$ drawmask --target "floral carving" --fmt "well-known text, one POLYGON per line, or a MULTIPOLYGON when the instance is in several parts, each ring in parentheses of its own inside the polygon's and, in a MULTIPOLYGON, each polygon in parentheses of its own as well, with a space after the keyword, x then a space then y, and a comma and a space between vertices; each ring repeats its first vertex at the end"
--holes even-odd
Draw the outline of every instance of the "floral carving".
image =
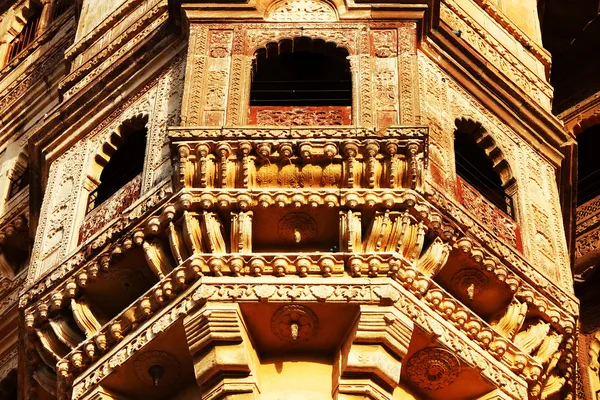
POLYGON ((515 221, 506 215, 468 184, 458 177, 462 196, 463 204, 466 208, 476 215, 480 221, 506 243, 517 248, 518 232, 518 226, 515 221))
POLYGON ((278 230, 279 234, 285 241, 298 243, 310 241, 312 239, 317 236, 317 232, 318 224, 311 216, 305 213, 297 213, 290 213, 281 218, 278 224, 278 230))
POLYGON ((384 58, 395 57, 397 54, 397 43, 396 32, 392 30, 375 30, 372 32, 373 44, 373 50, 376 57, 384 58))
POLYGON ((460 372, 460 363, 456 356, 450 352, 442 348, 437 347, 435 348, 429 348, 421 350, 411 357, 407 366, 407 372, 409 379, 421 389, 430 390, 440 390, 450 385, 456 381, 460 372))
POLYGON ((252 107, 250 113, 250 122, 258 125, 269 126, 297 126, 320 125, 348 125, 350 122, 350 107, 306 107, 272 108, 252 107))
POLYGON ((293 342, 298 341, 305 341, 314 336, 318 328, 318 321, 314 312, 307 307, 300 305, 288 305, 280 308, 276 311, 271 320, 271 329, 273 334, 283 341, 293 342))
POLYGON ((313 0, 284 0, 283 2, 276 4, 268 14, 267 20, 281 22, 324 21, 337 21, 337 16, 333 7, 324 2, 313 0))
POLYGON ((79 243, 83 243, 97 232, 104 226, 118 216, 139 198, 141 183, 141 175, 138 176, 121 188, 110 198, 86 216, 86 218, 81 228, 79 238, 79 243))

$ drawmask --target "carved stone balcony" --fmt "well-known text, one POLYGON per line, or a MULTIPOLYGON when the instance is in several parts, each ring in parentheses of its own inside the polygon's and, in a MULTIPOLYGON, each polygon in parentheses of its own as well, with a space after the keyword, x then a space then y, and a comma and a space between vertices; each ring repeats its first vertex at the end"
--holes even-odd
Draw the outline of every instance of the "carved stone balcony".
POLYGON ((348 318, 360 321, 337 355, 344 366, 336 380, 336 392, 350 393, 358 387, 379 393, 378 398, 392 399, 387 386, 402 380, 428 397, 444 386, 463 385, 475 375, 474 399, 498 388, 505 398, 517 399, 547 397, 559 390, 568 372, 564 366, 575 325, 572 315, 543 295, 476 238, 466 236, 450 218, 425 199, 422 181, 427 167, 427 137, 425 128, 392 128, 380 133, 346 127, 311 128, 244 129, 171 128, 178 192, 163 204, 157 204, 143 217, 121 227, 120 235, 100 234, 110 239, 96 245, 94 253, 77 253, 41 285, 27 292, 22 298, 28 342, 29 373, 43 386, 56 391, 59 398, 88 399, 100 384, 118 393, 118 377, 126 376, 145 353, 150 358, 161 335, 177 340, 181 320, 191 351, 180 363, 194 363, 195 379, 205 393, 250 393, 258 389, 251 361, 235 358, 236 365, 215 363, 209 372, 203 360, 221 340, 231 344, 223 352, 236 358, 244 336, 282 335, 258 326, 239 332, 244 313, 272 303, 301 303, 315 308, 315 319, 328 307, 354 305, 348 318), (415 366, 434 355, 449 366, 441 386, 430 381, 415 366), (236 376, 216 384, 212 378, 226 368, 235 368, 236 376), (379 317, 374 317, 372 306, 383 307, 379 317), (398 359, 378 347, 381 341, 398 359), (375 335, 373 326, 387 327, 375 335), (408 371, 401 376, 400 359, 408 371), (233 330, 219 331, 222 322, 233 330), (390 363, 374 362, 382 357, 390 363))

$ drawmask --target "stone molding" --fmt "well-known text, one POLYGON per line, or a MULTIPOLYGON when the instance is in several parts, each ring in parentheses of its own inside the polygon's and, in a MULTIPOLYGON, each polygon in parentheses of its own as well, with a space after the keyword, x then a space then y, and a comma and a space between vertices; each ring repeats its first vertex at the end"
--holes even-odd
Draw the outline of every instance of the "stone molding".
POLYGON ((359 318, 345 342, 337 354, 333 365, 339 365, 339 378, 334 380, 334 392, 340 400, 343 394, 363 394, 379 399, 392 399, 392 395, 381 388, 377 381, 368 377, 375 376, 393 388, 399 383, 402 363, 404 358, 407 353, 414 326, 413 322, 408 317, 392 306, 361 305, 359 318))
POLYGON ((221 303, 207 302, 203 307, 194 313, 190 313, 182 320, 191 354, 193 358, 196 381, 203 391, 202 400, 210 400, 222 398, 227 395, 258 392, 254 362, 256 355, 250 344, 250 340, 242 319, 238 303, 221 303), (235 374, 238 378, 220 378, 215 382, 215 378, 224 372, 235 374))

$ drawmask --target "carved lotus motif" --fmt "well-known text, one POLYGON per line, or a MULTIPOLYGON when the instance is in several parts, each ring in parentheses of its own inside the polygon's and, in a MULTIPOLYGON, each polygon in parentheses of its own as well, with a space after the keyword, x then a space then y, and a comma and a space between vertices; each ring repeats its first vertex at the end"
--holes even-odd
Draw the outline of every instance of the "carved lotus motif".
POLYGON ((458 377, 461 368, 459 361, 455 355, 448 351, 442 348, 426 348, 418 352, 410 358, 407 367, 408 378, 421 389, 430 390, 437 390, 445 388, 455 382, 458 377))

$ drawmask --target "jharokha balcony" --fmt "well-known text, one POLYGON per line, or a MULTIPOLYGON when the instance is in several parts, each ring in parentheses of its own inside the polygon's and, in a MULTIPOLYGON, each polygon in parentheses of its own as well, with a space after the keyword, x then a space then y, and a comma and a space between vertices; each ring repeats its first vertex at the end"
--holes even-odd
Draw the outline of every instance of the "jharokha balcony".
POLYGON ((350 326, 357 319, 356 332, 339 351, 345 362, 337 390, 350 390, 353 373, 372 371, 383 382, 418 381, 422 368, 416 361, 428 362, 425 352, 438 351, 450 368, 462 365, 451 384, 470 388, 475 399, 498 388, 506 398, 516 399, 545 397, 559 389, 564 378, 552 372, 563 355, 562 337, 575 329, 573 318, 527 282, 519 271, 473 237, 467 235, 427 200, 424 181, 428 166, 427 128, 417 127, 389 127, 384 133, 344 126, 317 127, 170 128, 177 193, 149 213, 131 211, 140 217, 87 248, 98 249, 85 255, 78 254, 22 298, 28 336, 27 351, 36 380, 54 386, 59 398, 84 399, 97 384, 120 391, 119 381, 134 373, 141 359, 133 355, 157 337, 192 342, 185 363, 195 363, 195 381, 209 389, 221 367, 232 373, 231 382, 253 391, 252 363, 220 365, 218 361, 209 372, 198 359, 219 346, 239 344, 247 334, 257 338, 257 346, 274 335, 299 342, 298 348, 310 350, 311 342, 300 339, 316 334, 322 346, 339 338, 326 336, 335 323, 350 326), (264 315, 279 303, 294 303, 295 310, 283 309, 274 313, 273 322, 243 327, 234 308, 215 308, 213 301, 239 303, 243 314, 264 315), (384 362, 357 361, 352 357, 358 347, 383 341, 387 349, 375 351, 384 362), (283 321, 291 315, 305 316, 287 327, 283 321), (313 313, 300 304, 320 304, 313 313), (400 361, 411 359, 401 376, 400 361), (57 378, 50 368, 56 365, 57 378), (383 311, 369 307, 384 306, 383 311))

